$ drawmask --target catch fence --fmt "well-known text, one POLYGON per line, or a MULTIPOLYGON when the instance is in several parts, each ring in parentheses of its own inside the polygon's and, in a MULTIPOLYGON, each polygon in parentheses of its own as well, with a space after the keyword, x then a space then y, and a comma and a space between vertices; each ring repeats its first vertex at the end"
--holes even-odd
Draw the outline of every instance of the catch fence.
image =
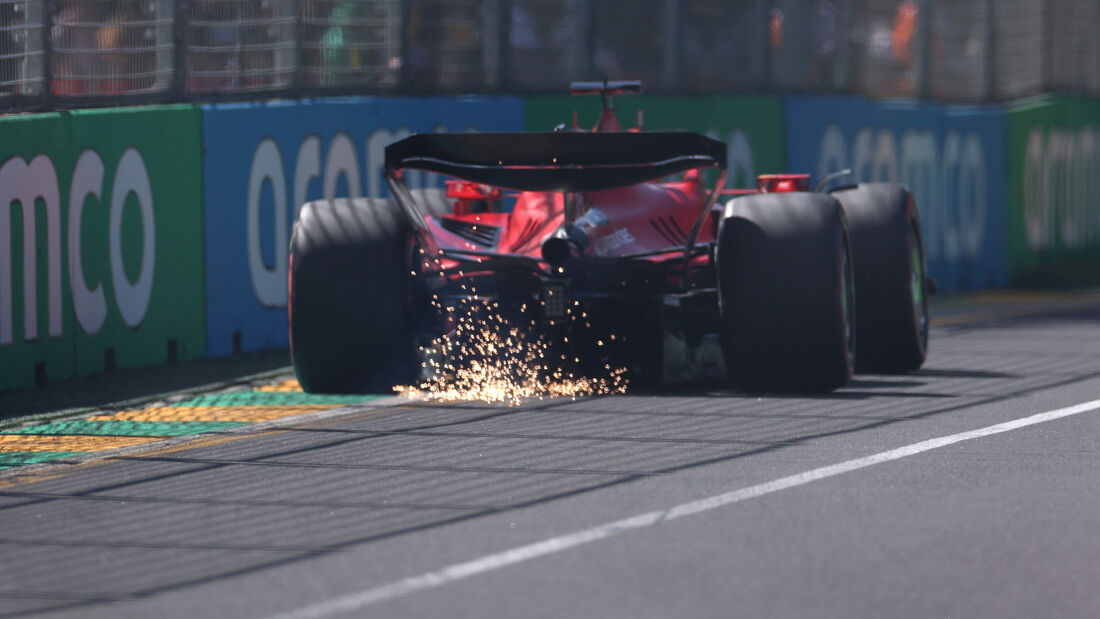
POLYGON ((140 103, 353 94, 559 93, 573 79, 642 79, 650 93, 848 93, 961 102, 999 101, 1046 91, 1100 94, 1100 4, 1094 0, 0 0, 0 112, 140 103))

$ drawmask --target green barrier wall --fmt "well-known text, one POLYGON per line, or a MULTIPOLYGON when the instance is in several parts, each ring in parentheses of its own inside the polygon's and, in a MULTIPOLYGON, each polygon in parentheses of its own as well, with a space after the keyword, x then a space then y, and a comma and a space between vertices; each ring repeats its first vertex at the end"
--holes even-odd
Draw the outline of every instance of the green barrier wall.
POLYGON ((0 390, 30 386, 40 379, 56 380, 103 371, 107 366, 126 367, 201 357, 205 351, 203 308, 200 113, 194 106, 174 106, 84 111, 0 119, 0 249, 0 294, 0 390), (27 217, 27 204, 35 204, 33 221, 27 217), (28 239, 33 239, 32 259, 27 259, 28 239), (11 234, 9 249, 4 230, 11 234))
POLYGON ((1018 102, 1009 106, 1007 115, 1009 155, 1008 170, 1008 217, 1007 226, 1011 284, 1025 286, 1092 285, 1100 283, 1100 101, 1072 97, 1052 96, 1018 102))
POLYGON ((44 364, 51 375, 66 377, 73 375, 75 366, 73 316, 68 294, 69 282, 65 251, 66 207, 62 192, 66 192, 72 164, 69 142, 69 116, 60 114, 43 114, 0 119, 0 390, 35 384, 35 364, 44 364), (33 259, 25 259, 28 251, 33 259))
MULTIPOLYGON (((639 109, 643 112, 644 130, 685 130, 703 133, 728 144, 729 175, 726 186, 733 188, 754 188, 756 174, 785 172, 786 155, 783 126, 783 103, 779 97, 704 97, 698 98, 624 95, 613 99, 617 114, 624 128, 634 127, 639 109)), ((596 124, 600 111, 600 97, 547 96, 530 98, 525 101, 525 125, 529 131, 548 131, 563 123, 571 127, 574 109, 578 111, 578 123, 581 128, 590 129, 596 124)))

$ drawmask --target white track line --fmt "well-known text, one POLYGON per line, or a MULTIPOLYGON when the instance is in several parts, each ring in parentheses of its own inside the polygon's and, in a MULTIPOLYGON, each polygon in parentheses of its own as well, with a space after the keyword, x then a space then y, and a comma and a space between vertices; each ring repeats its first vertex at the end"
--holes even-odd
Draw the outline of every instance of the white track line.
POLYGON ((316 604, 278 615, 276 619, 298 619, 324 617, 339 613, 347 613, 384 601, 419 591, 440 587, 449 583, 576 547, 669 520, 701 513, 746 500, 954 444, 1014 430, 1099 409, 1100 399, 982 428, 924 441, 880 453, 827 466, 753 486, 678 505, 669 509, 650 512, 446 567, 442 569, 316 604))

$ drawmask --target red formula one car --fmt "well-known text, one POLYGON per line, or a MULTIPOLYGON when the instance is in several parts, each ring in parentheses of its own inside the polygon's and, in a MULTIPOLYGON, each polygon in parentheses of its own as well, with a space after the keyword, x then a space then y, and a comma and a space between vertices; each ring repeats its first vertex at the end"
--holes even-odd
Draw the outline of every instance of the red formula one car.
POLYGON ((809 192, 809 175, 761 175, 757 191, 723 191, 727 148, 722 143, 694 133, 621 131, 611 105, 611 95, 641 90, 638 82, 574 83, 574 94, 599 94, 604 101, 601 119, 593 131, 559 129, 548 133, 419 134, 387 147, 385 176, 393 198, 314 201, 302 207, 292 235, 288 309, 293 362, 302 388, 315 393, 385 390, 423 378, 422 345, 455 328, 455 316, 467 301, 481 301, 512 324, 537 329, 555 350, 548 358, 581 376, 624 367, 634 385, 684 381, 701 376, 720 376, 744 391, 827 391, 846 385, 854 371, 897 372, 916 369, 924 362, 928 330, 924 253, 916 205, 901 185, 876 183, 809 192), (409 168, 451 177, 446 189, 409 190, 402 177, 409 168))

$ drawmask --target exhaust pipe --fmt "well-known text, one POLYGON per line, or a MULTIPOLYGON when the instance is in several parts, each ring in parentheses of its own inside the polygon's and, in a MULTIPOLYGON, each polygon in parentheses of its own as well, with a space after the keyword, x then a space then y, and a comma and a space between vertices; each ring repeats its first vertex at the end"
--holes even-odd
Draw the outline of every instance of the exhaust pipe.
POLYGON ((610 231, 610 224, 606 216, 595 208, 591 208, 581 217, 574 222, 564 224, 545 239, 542 244, 542 251, 543 259, 553 267, 562 267, 572 260, 579 259, 583 254, 594 236, 598 238, 610 231))
POLYGON ((548 237, 543 241, 541 250, 543 259, 553 267, 564 267, 571 261, 579 258, 581 253, 580 249, 572 239, 569 239, 564 230, 560 229, 548 237))

